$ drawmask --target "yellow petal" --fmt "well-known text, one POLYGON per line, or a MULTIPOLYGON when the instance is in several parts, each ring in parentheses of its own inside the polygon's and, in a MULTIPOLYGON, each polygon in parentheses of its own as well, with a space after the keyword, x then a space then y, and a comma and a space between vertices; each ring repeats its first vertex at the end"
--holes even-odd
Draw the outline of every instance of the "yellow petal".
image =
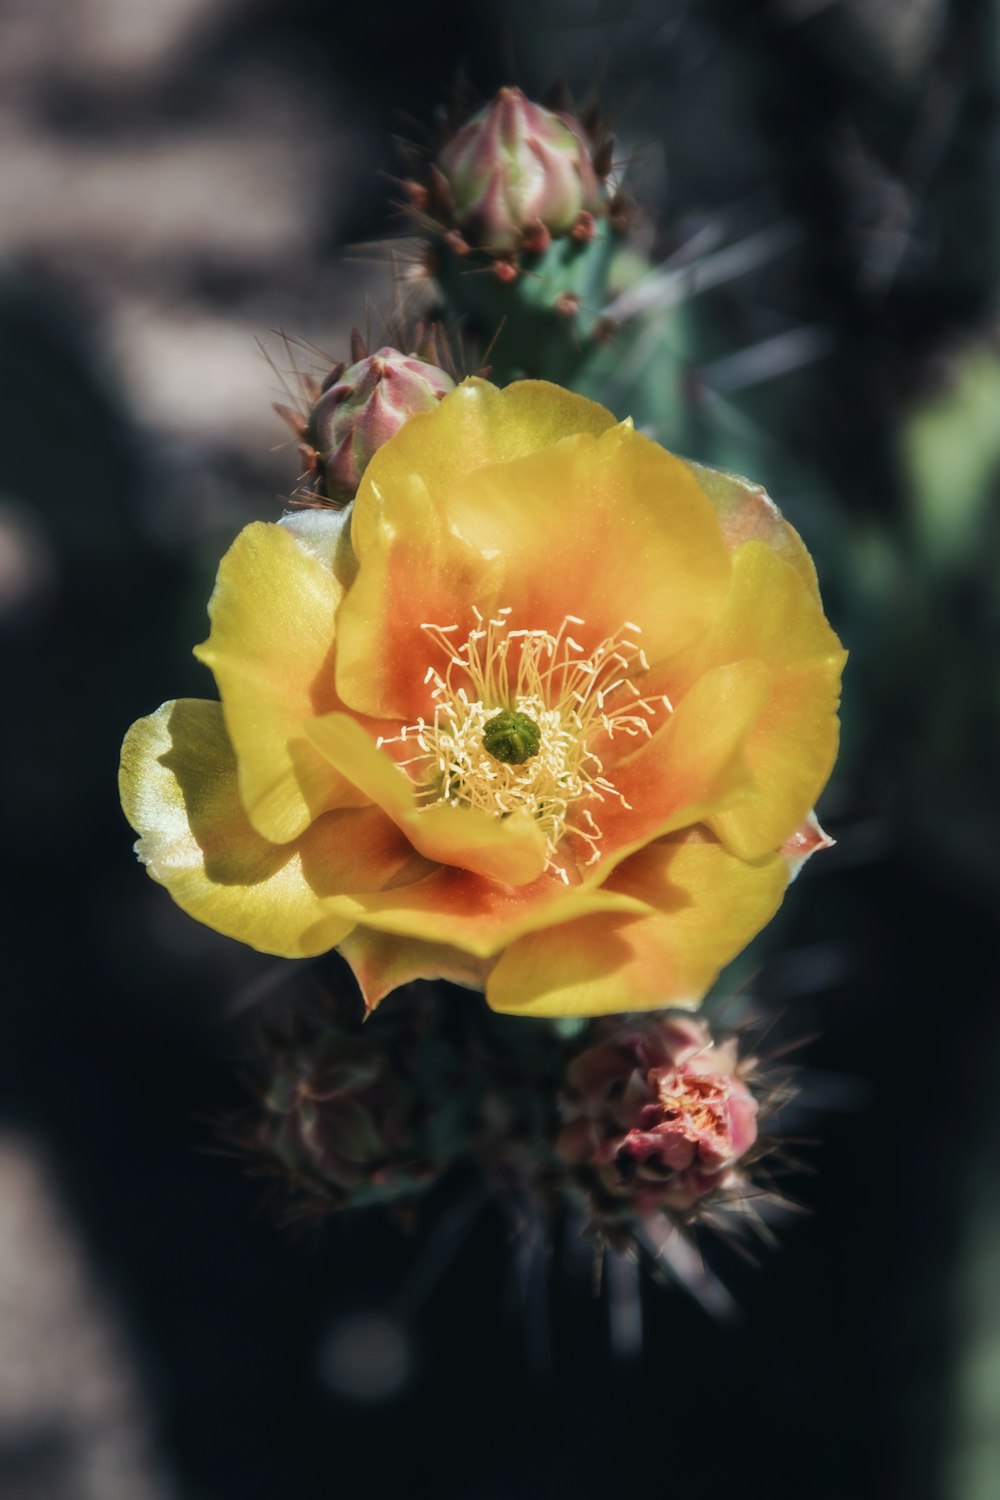
POLYGON ((652 660, 673 652, 703 629, 724 601, 730 564, 714 510, 687 465, 587 402, 539 382, 516 383, 501 393, 479 382, 464 385, 444 399, 434 411, 412 419, 374 459, 357 498, 352 535, 360 569, 338 617, 337 684, 343 699, 358 711, 413 722, 428 709, 427 668, 444 664, 423 626, 455 627, 455 641, 465 640, 476 623, 475 608, 487 616, 507 607, 513 628, 557 630, 566 616, 585 617, 575 634, 590 648, 631 621, 642 627, 641 643, 652 660), (463 446, 462 433, 470 421, 476 436, 463 446))
POLYGON ((588 652, 630 620, 641 628, 640 643, 652 663, 672 654, 706 628, 724 601, 731 567, 714 512, 687 465, 623 423, 597 437, 584 433, 517 460, 481 468, 457 485, 442 506, 448 533, 470 553, 486 560, 483 614, 509 606, 513 625, 556 632, 567 615, 584 619, 572 632, 588 652))
POLYGON ((656 909, 645 917, 601 915, 548 928, 521 938, 506 949, 487 979, 487 1001, 497 1011, 536 1016, 598 1015, 668 1006, 695 1006, 709 989, 723 966, 774 916, 788 882, 788 867, 779 855, 748 864, 732 856, 712 838, 696 831, 656 842, 630 858, 612 877, 613 885, 656 909))
POLYGON ((537 880, 545 867, 547 855, 545 839, 537 824, 521 811, 501 820, 479 809, 441 804, 422 809, 417 807, 413 786, 408 777, 350 716, 338 713, 326 715, 303 726, 309 740, 365 797, 379 806, 403 830, 415 849, 427 859, 472 871, 489 879, 522 886, 537 880))
POLYGON ((714 668, 695 680, 661 728, 627 757, 609 767, 607 775, 619 796, 607 795, 594 817, 601 829, 600 858, 583 873, 586 881, 606 879, 610 870, 635 850, 666 833, 701 822, 725 808, 739 805, 754 788, 745 764, 744 749, 769 698, 772 676, 763 662, 749 659, 714 668))
POLYGON ((598 434, 614 426, 617 419, 601 405, 544 381, 518 381, 501 390, 482 379, 467 378, 432 411, 411 416, 397 435, 376 453, 366 471, 354 506, 352 541, 359 558, 384 518, 383 505, 391 502, 398 485, 415 475, 430 494, 448 495, 473 471, 486 465, 507 462, 545 448, 572 434, 585 433, 598 434))
POLYGON ((254 523, 240 533, 222 561, 210 606, 211 634, 194 654, 213 671, 220 690, 226 724, 238 760, 240 793, 251 825, 269 841, 282 843, 297 837, 319 813, 360 800, 352 787, 310 745, 299 728, 303 719, 341 706, 335 692, 333 659, 334 621, 343 590, 331 570, 305 551, 288 531, 277 525, 254 523))
POLYGON ((820 595, 815 568, 810 555, 796 530, 785 520, 777 506, 763 487, 732 473, 691 462, 688 466, 717 511, 726 544, 733 550, 751 540, 763 541, 795 569, 818 602, 820 595))
MULTIPOLYGON (((489 566, 450 535, 445 507, 439 498, 431 495, 420 475, 405 474, 393 479, 391 521, 379 522, 369 543, 359 555, 359 571, 338 614, 337 689, 343 701, 355 711, 413 723, 421 716, 433 712, 427 680, 428 667, 444 668, 446 660, 423 626, 452 626, 471 619, 471 603, 486 592, 489 574, 498 572, 495 562, 489 566)), ((386 448, 394 446, 418 417, 411 417, 386 448)))
POLYGON ((744 754, 755 790, 737 806, 709 817, 710 825, 733 852, 750 859, 776 850, 804 819, 827 781, 836 755, 839 728, 837 718, 840 678, 846 655, 822 613, 821 606, 797 571, 767 544, 753 540, 734 553, 732 587, 725 607, 708 635, 670 667, 670 681, 682 688, 716 666, 750 658, 765 664, 772 674, 771 694, 745 743, 744 754))
POLYGON ((191 917, 263 951, 291 958, 328 951, 349 932, 354 922, 330 905, 330 893, 381 888, 388 881, 411 873, 412 851, 391 822, 373 807, 325 814, 299 840, 279 846, 264 839, 251 827, 239 799, 235 760, 219 704, 200 700, 182 700, 163 705, 156 713, 133 724, 123 746, 120 785, 123 809, 140 837, 136 849, 151 874, 191 917))
POLYGON ((387 994, 402 985, 421 979, 441 979, 479 990, 484 988, 489 963, 450 946, 419 941, 358 927, 339 945, 339 951, 351 966, 368 1010, 373 1010, 387 994))

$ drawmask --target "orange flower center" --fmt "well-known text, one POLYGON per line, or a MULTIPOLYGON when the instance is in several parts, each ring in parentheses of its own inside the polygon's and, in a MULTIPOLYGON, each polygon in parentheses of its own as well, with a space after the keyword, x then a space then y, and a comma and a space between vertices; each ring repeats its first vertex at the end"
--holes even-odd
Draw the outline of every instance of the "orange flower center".
POLYGON ((463 644, 456 644, 457 626, 423 625, 429 640, 446 659, 442 668, 430 664, 425 677, 435 704, 433 720, 420 719, 379 744, 412 745, 415 753, 399 762, 413 779, 421 805, 447 804, 477 807, 501 819, 522 810, 541 824, 549 854, 549 866, 565 881, 569 876, 554 857, 563 838, 570 834, 584 843, 590 864, 599 857, 599 807, 610 795, 629 807, 608 776, 595 746, 621 736, 651 736, 654 716, 672 707, 666 697, 644 698, 631 679, 650 666, 638 642, 639 627, 628 622, 588 654, 571 633, 586 623, 577 616, 566 616, 557 631, 510 628, 511 609, 502 609, 490 620, 474 609, 477 623, 463 644), (484 730, 502 712, 526 717, 538 728, 538 749, 521 761, 500 760, 484 744, 484 730))
POLYGON ((729 1132, 725 1108, 731 1092, 729 1080, 723 1075, 699 1075, 671 1069, 662 1073, 655 1069, 650 1077, 657 1091, 659 1105, 666 1123, 682 1121, 692 1131, 699 1134, 713 1135, 720 1139, 729 1132))

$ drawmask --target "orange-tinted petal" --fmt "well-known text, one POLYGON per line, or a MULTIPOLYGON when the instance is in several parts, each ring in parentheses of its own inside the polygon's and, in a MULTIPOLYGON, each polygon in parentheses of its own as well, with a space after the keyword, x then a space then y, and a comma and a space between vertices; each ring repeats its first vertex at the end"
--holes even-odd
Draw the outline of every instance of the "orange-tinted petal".
POLYGON ((509 462, 579 433, 599 433, 614 425, 614 416, 596 404, 545 382, 519 381, 501 391, 481 379, 469 379, 443 399, 433 411, 414 415, 375 455, 365 473, 353 508, 352 543, 361 567, 342 610, 337 668, 338 688, 345 702, 359 711, 414 722, 427 708, 426 669, 441 662, 421 628, 422 624, 447 625, 471 621, 470 604, 487 595, 489 578, 503 579, 504 559, 486 559, 450 533, 447 503, 472 472, 485 465, 509 462))
POLYGON ((340 713, 326 715, 303 726, 309 740, 365 797, 378 805, 405 833, 416 850, 427 859, 473 871, 489 879, 513 885, 526 885, 539 878, 547 862, 545 839, 537 824, 521 811, 501 820, 479 809, 441 804, 420 809, 417 805, 413 786, 408 777, 350 716, 340 713))
POLYGON ((646 913, 644 902, 628 894, 603 888, 567 887, 550 875, 529 886, 500 885, 454 867, 440 867, 422 879, 376 893, 339 897, 334 903, 335 909, 350 921, 387 933, 452 946, 480 958, 489 958, 523 934, 552 923, 605 912, 646 913))
POLYGON ((351 809, 322 815, 299 840, 279 845, 265 840, 251 827, 238 795, 236 764, 219 703, 180 699, 133 725, 123 745, 120 785, 123 809, 140 837, 136 850, 151 874, 191 916, 260 950, 292 958, 328 951, 348 933, 354 922, 330 906, 330 894, 379 889, 389 881, 415 874, 411 848, 392 823, 376 808, 351 809))
POLYGON ((721 607, 728 587, 730 566, 714 512, 686 465, 624 423, 596 438, 584 433, 517 460, 476 470, 448 496, 444 512, 449 533, 488 564, 484 571, 485 601, 474 600, 486 615, 509 606, 513 626, 556 632, 567 616, 584 620, 571 631, 588 652, 630 620, 641 628, 639 642, 652 662, 672 654, 702 631, 721 607))
POLYGON ((599 915, 534 932, 509 945, 492 970, 487 983, 487 1000, 496 1011, 538 1016, 597 1015, 659 1007, 697 1005, 722 969, 770 919, 779 905, 788 880, 787 865, 779 855, 749 864, 732 856, 714 839, 698 831, 656 842, 631 857, 613 875, 611 884, 656 909, 648 916, 599 915))
MULTIPOLYGON (((421 477, 410 474, 394 479, 390 521, 383 521, 360 557, 358 575, 348 591, 338 616, 337 691, 352 710, 413 723, 432 712, 427 675, 429 666, 442 671, 448 662, 423 626, 464 625, 467 636, 472 603, 486 594, 488 576, 499 572, 495 563, 491 568, 449 533, 444 504, 429 493, 421 477)), ((413 417, 387 447, 394 446, 417 417, 413 417)))
POLYGON ((356 502, 353 536, 360 569, 340 611, 337 682, 344 700, 360 711, 412 721, 430 712, 426 669, 447 664, 422 626, 455 627, 454 641, 464 641, 476 622, 474 608, 488 616, 505 607, 514 629, 557 631, 565 616, 584 617, 575 633, 588 649, 632 621, 642 627, 641 643, 652 660, 675 651, 703 629, 724 601, 730 564, 713 508, 688 466, 603 412, 544 383, 529 383, 531 401, 517 383, 501 393, 475 382, 447 396, 435 411, 410 422, 373 461, 356 502), (453 432, 472 412, 483 441, 453 452, 453 432), (506 428, 513 410, 525 424, 520 455, 506 428), (579 402, 582 415, 575 431, 553 436, 579 402), (551 402, 557 418, 539 420, 551 402), (419 444, 409 429, 419 420, 419 444))
POLYGON ((744 747, 769 697, 771 681, 767 667, 760 661, 747 660, 712 669, 696 680, 660 729, 627 757, 611 767, 607 773, 619 796, 608 795, 594 816, 602 832, 598 860, 584 878, 605 879, 610 868, 635 850, 661 835, 702 821, 726 807, 739 804, 751 785, 744 761, 744 747))
POLYGON ((353 787, 309 744, 300 727, 303 719, 339 706, 334 687, 333 650, 335 614, 343 592, 332 571, 305 550, 284 527, 256 522, 243 530, 222 560, 210 606, 211 634, 194 654, 212 669, 220 690, 226 724, 238 761, 240 794, 252 826, 268 840, 281 843, 297 837, 319 813, 360 800, 353 787))
POLYGON ((507 462, 544 449, 566 437, 581 433, 599 434, 616 425, 616 418, 599 404, 544 381, 517 381, 501 390, 482 379, 467 378, 430 413, 413 415, 394 438, 375 454, 364 475, 354 509, 351 539, 360 558, 380 528, 399 484, 415 475, 427 492, 447 497, 472 472, 484 466, 507 462))

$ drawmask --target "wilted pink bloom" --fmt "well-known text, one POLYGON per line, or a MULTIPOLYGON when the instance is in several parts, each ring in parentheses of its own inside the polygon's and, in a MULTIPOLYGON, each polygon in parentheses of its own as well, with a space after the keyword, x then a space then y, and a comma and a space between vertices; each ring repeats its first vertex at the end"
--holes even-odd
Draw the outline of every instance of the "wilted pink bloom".
POLYGON ((577 1057, 568 1071, 564 1113, 565 1123, 556 1145, 560 1156, 578 1167, 595 1169, 598 1186, 627 1205, 640 1217, 668 1208, 686 1210, 713 1190, 734 1185, 739 1176, 739 1164, 757 1138, 757 1102, 739 1072, 736 1045, 732 1039, 716 1047, 705 1022, 676 1013, 626 1026, 609 1023, 600 1041, 577 1057))

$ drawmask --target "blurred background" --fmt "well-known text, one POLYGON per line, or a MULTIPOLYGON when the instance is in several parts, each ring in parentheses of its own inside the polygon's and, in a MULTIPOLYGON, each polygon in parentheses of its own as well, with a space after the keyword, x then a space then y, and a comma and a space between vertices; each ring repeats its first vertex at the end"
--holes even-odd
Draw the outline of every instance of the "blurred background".
MULTIPOLYGON (((5 1500, 271 1500, 346 1490, 491 1500, 691 1490, 827 1500, 991 1500, 1000 1494, 1000 1026, 996 932, 1000 879, 1000 337, 1000 30, 995 0, 518 0, 346 6, 311 0, 0 0, 0 637, 5 657, 6 977, 0 1031, 0 1495, 5 1500), (443 1185, 408 1233, 375 1215, 291 1234, 252 1178, 220 1149, 214 1120, 243 1101, 238 1074, 249 1016, 287 970, 187 920, 136 866, 114 788, 119 743, 127 724, 166 697, 213 692, 192 657, 219 553, 248 519, 275 516, 298 461, 268 403, 282 392, 257 343, 286 363, 276 329, 343 357, 349 328, 390 298, 389 257, 373 243, 402 231, 390 209, 396 134, 421 140, 462 72, 481 95, 514 80, 536 96, 557 75, 604 98, 646 216, 637 243, 677 275, 663 319, 663 348, 681 380, 662 435, 692 457, 726 462, 765 483, 813 548, 832 620, 849 646, 843 757, 820 814, 839 842, 797 882, 773 930, 722 988, 749 980, 786 1040, 806 1037, 800 1124, 820 1142, 791 1192, 808 1209, 755 1264, 706 1247, 733 1305, 641 1282, 641 1343, 562 1254, 525 1277, 507 1222, 469 1180, 443 1185)), ((621 369, 613 403, 627 416, 631 371, 621 369)))

